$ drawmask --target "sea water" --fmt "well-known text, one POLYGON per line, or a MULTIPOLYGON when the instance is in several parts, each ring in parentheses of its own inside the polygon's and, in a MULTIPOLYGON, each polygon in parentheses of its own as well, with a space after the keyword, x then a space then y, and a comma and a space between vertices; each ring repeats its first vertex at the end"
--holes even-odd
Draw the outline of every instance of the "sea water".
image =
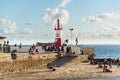
POLYGON ((96 58, 110 58, 114 59, 115 57, 115 59, 119 58, 120 60, 120 45, 81 45, 84 46, 94 48, 94 53, 95 51, 96 58))

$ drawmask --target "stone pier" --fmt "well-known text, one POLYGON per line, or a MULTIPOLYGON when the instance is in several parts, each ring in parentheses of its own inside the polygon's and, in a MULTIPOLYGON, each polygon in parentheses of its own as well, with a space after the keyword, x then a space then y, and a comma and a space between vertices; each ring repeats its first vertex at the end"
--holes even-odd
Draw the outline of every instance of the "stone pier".
MULTIPOLYGON (((0 71, 1 75, 2 73, 6 73, 17 72, 26 70, 31 69, 36 67, 40 68, 44 66, 46 66, 47 63, 54 61, 57 59, 57 53, 49 52, 51 53, 43 54, 28 55, 17 55, 17 59, 13 60, 12 61, 11 56, 6 56, 0 57, 0 71)), ((81 61, 88 60, 88 57, 89 55, 94 53, 94 49, 92 48, 80 48, 80 50, 83 50, 84 54, 85 55, 81 55, 76 58, 70 61, 72 62, 77 61, 81 61)))

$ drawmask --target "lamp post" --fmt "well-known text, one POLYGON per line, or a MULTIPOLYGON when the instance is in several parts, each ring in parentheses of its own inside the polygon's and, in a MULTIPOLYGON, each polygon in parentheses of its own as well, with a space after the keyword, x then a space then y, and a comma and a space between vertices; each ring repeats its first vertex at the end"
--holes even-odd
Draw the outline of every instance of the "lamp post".
POLYGON ((72 34, 73 28, 69 28, 69 29, 71 32, 71 48, 72 46, 72 34))

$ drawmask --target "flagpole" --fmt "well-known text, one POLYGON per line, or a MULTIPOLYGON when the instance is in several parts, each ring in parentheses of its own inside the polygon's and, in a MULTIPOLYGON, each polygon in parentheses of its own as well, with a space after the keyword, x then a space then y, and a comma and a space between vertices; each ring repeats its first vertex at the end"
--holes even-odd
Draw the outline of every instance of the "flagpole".
POLYGON ((72 46, 72 34, 73 28, 69 28, 69 29, 71 32, 71 48, 72 46))

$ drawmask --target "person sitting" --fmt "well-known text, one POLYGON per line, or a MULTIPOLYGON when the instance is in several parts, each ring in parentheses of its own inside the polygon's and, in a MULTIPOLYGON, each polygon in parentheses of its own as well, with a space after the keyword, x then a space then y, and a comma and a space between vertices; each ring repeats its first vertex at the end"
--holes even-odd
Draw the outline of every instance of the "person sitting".
POLYGON ((113 72, 107 68, 107 65, 106 67, 106 72, 113 72))
POLYGON ((17 50, 12 50, 11 53, 11 59, 15 60, 17 57, 17 53, 16 55, 17 50))
POLYGON ((103 68, 103 72, 106 72, 106 65, 104 64, 103 68))
POLYGON ((103 72, 113 72, 107 68, 108 67, 104 65, 103 70, 103 72))
POLYGON ((48 63, 47 66, 47 68, 53 71, 57 71, 56 70, 52 64, 50 63, 48 63))
POLYGON ((99 68, 103 68, 102 64, 99 62, 98 67, 99 68))

